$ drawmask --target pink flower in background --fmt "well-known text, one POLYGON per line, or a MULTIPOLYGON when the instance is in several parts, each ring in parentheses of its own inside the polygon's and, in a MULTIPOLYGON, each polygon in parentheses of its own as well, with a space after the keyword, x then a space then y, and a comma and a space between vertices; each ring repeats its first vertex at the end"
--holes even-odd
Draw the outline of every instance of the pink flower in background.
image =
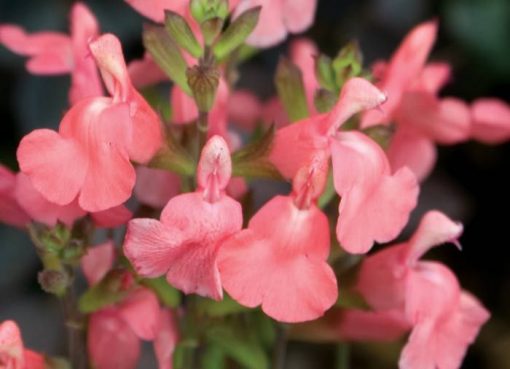
POLYGON ((102 95, 103 91, 95 63, 88 50, 88 43, 99 35, 99 29, 96 19, 84 3, 76 3, 71 10, 71 36, 60 33, 47 31, 28 34, 20 27, 8 24, 0 25, 0 43, 15 53, 29 57, 27 68, 31 73, 39 75, 48 75, 71 74, 71 86, 69 97, 72 105, 84 98, 102 95))
MULTIPOLYGON (((154 340, 155 351, 160 362, 159 369, 168 369, 171 362, 171 358, 177 338, 177 329, 170 319, 170 313, 160 308, 158 300, 154 293, 148 289, 134 286, 130 275, 126 273, 125 286, 121 287, 129 294, 117 304, 108 306, 92 314, 89 322, 88 335, 88 348, 93 364, 98 369, 132 369, 136 367, 140 354, 140 340, 154 340), (167 343, 170 347, 161 347, 161 341, 167 343)), ((87 254, 81 259, 81 267, 89 284, 93 285, 99 282, 112 267, 115 259, 115 251, 113 242, 109 241, 100 245, 89 248, 87 254)))
POLYGON ((231 168, 230 153, 225 140, 218 136, 213 136, 203 148, 197 171, 198 191, 191 193, 182 194, 172 198, 163 210, 160 221, 152 219, 134 219, 129 223, 124 246, 124 252, 139 274, 148 277, 155 277, 165 274, 169 283, 186 293, 195 293, 218 300, 222 298, 222 288, 216 260, 218 251, 223 241, 242 228, 242 209, 239 203, 226 195, 225 191, 231 176, 231 168))
POLYGON ((46 366, 44 356, 36 352, 25 349, 22 340, 20 331, 16 323, 10 320, 7 320, 0 323, 0 367, 3 369, 45 369, 46 366))
POLYGON ((135 172, 130 160, 144 163, 151 159, 162 143, 162 135, 159 118, 148 104, 131 85, 125 65, 120 43, 115 36, 107 34, 90 44, 91 51, 97 62, 108 90, 113 97, 99 97, 86 99, 73 106, 63 118, 58 133, 47 129, 36 130, 23 138, 19 146, 17 153, 21 171, 27 175, 36 189, 48 200, 60 205, 67 205, 77 197, 81 209, 93 212, 102 211, 119 205, 129 198, 135 182, 135 172))
POLYGON ((153 207, 159 209, 163 208, 171 198, 179 194, 181 185, 181 181, 178 175, 168 171, 139 166, 137 169, 137 180, 134 191, 135 195, 139 202, 153 207))
POLYGON ((357 287, 365 299, 375 311, 399 311, 413 327, 409 340, 401 355, 400 369, 422 368, 427 369, 443 368, 448 369, 458 369, 469 344, 474 340, 480 328, 490 316, 479 302, 466 292, 461 290, 456 278, 448 268, 439 263, 418 261, 430 248, 446 242, 455 242, 462 232, 462 225, 451 221, 440 212, 430 211, 423 217, 418 229, 408 242, 390 247, 367 258, 363 263, 359 274, 357 287))
POLYGON ((276 196, 262 207, 251 219, 247 229, 237 234, 224 243, 219 252, 219 269, 224 288, 232 298, 244 305, 252 308, 260 305, 265 313, 277 320, 285 322, 301 322, 315 319, 323 315, 336 301, 338 292, 336 280, 333 270, 327 263, 329 253, 330 243, 328 219, 316 206, 316 200, 323 191, 327 176, 327 157, 318 157, 310 167, 304 167, 297 175, 294 181, 294 190, 290 196, 276 196))
POLYGON ((247 43, 253 46, 265 48, 273 46, 279 43, 285 39, 289 33, 299 33, 304 31, 311 26, 314 18, 317 4, 317 0, 239 0, 239 3, 235 9, 234 14, 234 18, 238 16, 245 11, 256 6, 262 6, 262 9, 257 27, 247 39, 247 43))
POLYGON ((343 132, 338 130, 341 125, 353 115, 360 111, 378 106, 385 101, 385 96, 376 88, 368 82, 358 77, 348 81, 342 90, 339 101, 330 113, 318 115, 295 123, 277 131, 271 157, 272 161, 285 177, 291 177, 299 166, 310 162, 310 157, 321 152, 331 156, 333 160, 333 170, 335 190, 341 197, 337 227, 337 237, 342 247, 350 253, 365 253, 371 248, 374 242, 386 242, 395 238, 406 224, 411 210, 416 206, 418 187, 414 176, 406 167, 392 174, 385 152, 373 141, 362 133, 351 131, 343 132))
POLYGON ((16 198, 16 175, 6 167, 0 164, 0 222, 19 227, 24 227, 30 220, 29 216, 22 208, 19 204, 16 198))
POLYGON ((510 138, 510 105, 500 100, 492 98, 481 98, 473 102, 471 106, 471 117, 472 121, 471 132, 471 137, 476 140, 488 144, 499 144, 509 140, 510 138))

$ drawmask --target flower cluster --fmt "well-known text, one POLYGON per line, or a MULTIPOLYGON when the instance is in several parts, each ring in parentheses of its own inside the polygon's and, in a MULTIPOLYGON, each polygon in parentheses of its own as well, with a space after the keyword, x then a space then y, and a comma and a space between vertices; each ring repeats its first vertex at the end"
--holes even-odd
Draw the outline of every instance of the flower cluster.
MULTIPOLYGON (((275 73, 277 96, 263 102, 251 92, 236 88, 236 69, 257 48, 270 47, 311 26, 318 1, 313 0, 125 0, 137 12, 157 23, 144 27, 145 56, 126 65, 120 40, 114 34, 101 34, 95 15, 81 2, 71 8, 71 35, 50 32, 27 33, 16 25, 0 25, 0 44, 28 59, 27 70, 35 75, 71 74, 69 107, 56 131, 40 128, 23 137, 17 151, 19 174, 0 166, 0 221, 29 231, 44 267, 39 277, 42 288, 66 300, 72 293, 75 270, 81 269, 90 287, 82 294, 71 318, 86 339, 90 363, 95 369, 133 369, 139 358, 141 340, 152 341, 160 369, 189 368, 201 351, 207 362, 210 352, 243 363, 243 352, 256 352, 261 369, 267 367, 266 352, 248 322, 264 319, 274 331, 276 322, 293 323, 289 339, 324 338, 340 341, 394 340, 411 331, 399 362, 400 369, 458 369, 466 350, 490 315, 480 302, 461 288, 453 272, 441 263, 421 260, 430 248, 448 242, 458 243, 463 227, 437 210, 427 212, 411 239, 361 258, 377 244, 389 243, 399 237, 417 203, 421 181, 429 175, 436 160, 436 145, 450 145, 474 139, 491 145, 510 139, 510 105, 496 99, 481 98, 469 104, 457 98, 437 95, 452 73, 445 62, 426 63, 439 27, 435 20, 414 27, 391 58, 365 69, 357 44, 347 44, 334 59, 320 53, 310 39, 293 39, 289 58, 282 58, 275 73), (274 196, 264 203, 251 201, 256 178, 269 178, 290 184, 285 193, 274 196), (366 303, 362 306, 341 304, 345 295, 358 294, 366 303), (356 282, 344 285, 345 262, 351 263, 346 273, 357 270, 356 282), (96 228, 108 228, 107 239, 97 246, 96 228), (245 342, 235 342, 240 329, 250 338, 245 342), (146 97, 165 91, 157 102, 146 97)), ((55 367, 50 360, 24 348, 16 324, 8 320, 0 325, 0 368, 15 369, 55 367)), ((86 366, 70 354, 74 369, 86 366)))

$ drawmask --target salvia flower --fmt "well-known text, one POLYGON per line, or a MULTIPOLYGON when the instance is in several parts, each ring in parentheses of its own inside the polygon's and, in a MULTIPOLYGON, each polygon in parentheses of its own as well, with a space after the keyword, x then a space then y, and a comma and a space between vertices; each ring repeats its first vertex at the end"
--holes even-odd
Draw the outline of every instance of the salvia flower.
POLYGON ((93 212, 102 211, 121 204, 129 198, 135 182, 135 172, 130 160, 144 163, 151 159, 162 143, 162 135, 159 118, 148 104, 131 85, 125 65, 120 43, 114 35, 106 34, 90 44, 91 51, 98 64, 106 86, 112 97, 98 97, 81 100, 68 111, 61 122, 58 133, 47 129, 39 129, 24 137, 19 146, 17 154, 21 169, 30 179, 34 187, 48 200, 59 205, 66 205, 78 198, 78 203, 82 209, 93 212))
POLYGON ((217 299, 222 299, 222 288, 217 263, 218 250, 225 239, 241 229, 242 225, 242 209, 239 203, 224 193, 231 176, 231 161, 228 147, 224 139, 218 136, 213 136, 204 147, 197 170, 198 189, 194 192, 179 195, 172 198, 163 210, 160 221, 152 219, 135 219, 129 222, 124 247, 125 254, 141 276, 155 277, 165 274, 169 283, 186 293, 195 293, 217 299))
POLYGON ((70 17, 71 36, 60 33, 47 31, 28 34, 19 26, 7 24, 0 25, 0 43, 15 53, 29 57, 26 67, 30 73, 41 75, 48 75, 71 74, 71 88, 68 96, 72 105, 87 97, 101 96, 103 92, 99 76, 94 60, 91 56, 88 47, 88 43, 99 35, 99 27, 95 17, 85 4, 79 2, 73 5, 70 17))
POLYGON ((0 323, 0 368, 4 369, 45 369, 45 363, 44 356, 33 351, 25 349, 23 343, 19 328, 15 322, 10 320, 0 323))
POLYGON ((327 263, 330 248, 329 225, 327 217, 316 205, 316 200, 323 191, 327 176, 327 158, 319 155, 309 167, 305 167, 297 173, 294 182, 294 190, 290 196, 276 196, 262 207, 251 219, 247 228, 229 239, 220 250, 219 267, 223 285, 229 295, 243 305, 250 307, 261 306, 265 313, 277 320, 285 322, 301 322, 315 319, 323 315, 337 300, 338 290, 334 272, 327 263))
POLYGON ((387 242, 395 238, 407 222, 410 212, 416 205, 418 187, 415 177, 409 169, 403 168, 392 174, 386 154, 376 143, 361 132, 351 131, 339 131, 340 126, 355 113, 378 106, 386 100, 385 95, 367 81, 359 78, 353 78, 345 84, 339 100, 331 112, 307 118, 277 131, 271 159, 285 177, 292 177, 299 166, 310 162, 310 158, 317 153, 324 153, 332 157, 335 190, 341 197, 337 227, 337 238, 344 249, 352 253, 365 253, 371 248, 374 242, 387 242))

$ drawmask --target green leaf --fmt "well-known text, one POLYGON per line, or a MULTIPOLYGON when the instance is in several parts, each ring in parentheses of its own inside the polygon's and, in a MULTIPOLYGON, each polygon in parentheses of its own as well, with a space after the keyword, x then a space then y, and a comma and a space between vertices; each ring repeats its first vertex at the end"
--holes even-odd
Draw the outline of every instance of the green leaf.
POLYGON ((154 291, 162 303, 167 306, 174 308, 178 307, 181 301, 181 295, 179 291, 173 287, 169 285, 164 276, 159 278, 149 279, 145 279, 141 281, 141 284, 144 285, 154 291))
POLYGON ((195 163, 191 156, 178 142, 171 132, 170 132, 167 137, 166 145, 156 154, 149 164, 149 167, 171 171, 182 175, 193 176, 195 172, 195 163))
POLYGON ((266 353, 254 335, 249 331, 232 324, 217 326, 212 326, 206 333, 209 342, 216 345, 235 361, 249 369, 269 369, 269 361, 266 353))
POLYGON ((155 61, 160 67, 169 77, 173 81, 184 91, 188 94, 192 94, 187 83, 186 72, 188 66, 180 51, 178 46, 163 27, 154 26, 150 25, 146 25, 143 32, 143 42, 146 49, 151 55, 155 61))
POLYGON ((128 291, 122 290, 123 278, 126 271, 112 270, 97 284, 88 289, 80 298, 78 302, 78 307, 81 313, 91 313, 104 307, 115 303, 121 300, 126 296, 128 291))
POLYGON ((338 89, 336 85, 335 77, 335 73, 332 66, 332 62, 331 58, 321 53, 315 60, 315 74, 318 81, 321 87, 329 91, 337 91, 338 89))
POLYGON ((336 75, 336 84, 340 89, 346 81, 350 78, 361 75, 362 70, 363 60, 361 50, 358 43, 356 41, 352 41, 342 48, 337 56, 333 61, 332 65, 336 75))
POLYGON ((259 18, 261 7, 259 6, 247 10, 233 21, 213 46, 213 51, 217 59, 221 60, 230 54, 235 49, 242 45, 257 25, 259 18))
POLYGON ((385 150, 388 148, 392 138, 395 130, 393 126, 381 125, 375 125, 362 131, 371 138, 381 146, 385 150))
POLYGON ((208 344, 203 354, 201 362, 203 369, 226 369, 226 361, 225 352, 220 348, 216 345, 208 344))
POLYGON ((270 154, 274 138, 275 130, 274 125, 258 140, 250 143, 243 148, 233 153, 232 157, 233 175, 249 178, 267 178, 280 180, 284 178, 281 175, 271 162, 267 158, 270 154))
POLYGON ((290 120, 293 122, 300 120, 309 116, 306 94, 301 70, 287 58, 282 57, 278 65, 275 80, 278 95, 290 120))
POLYGON ((201 299, 198 304, 197 310, 201 313, 213 317, 222 317, 227 315, 239 313, 247 311, 249 309, 241 305, 227 295, 225 295, 222 301, 216 301, 209 299, 201 299))
POLYGON ((332 110, 336 103, 338 99, 337 94, 328 90, 324 89, 320 89, 315 93, 314 100, 314 104, 318 112, 322 113, 326 113, 332 110))
POLYGON ((168 32, 172 38, 179 46, 187 51, 196 58, 199 58, 202 54, 202 47, 194 36, 193 32, 184 18, 180 15, 174 12, 169 10, 165 10, 165 27, 168 32))

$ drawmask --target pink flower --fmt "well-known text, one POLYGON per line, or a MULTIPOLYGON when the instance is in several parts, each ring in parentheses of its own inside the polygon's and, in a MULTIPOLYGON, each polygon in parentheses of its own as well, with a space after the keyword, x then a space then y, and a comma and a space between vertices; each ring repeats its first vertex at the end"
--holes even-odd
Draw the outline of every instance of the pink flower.
POLYGON ((446 267, 439 263, 418 261, 430 248, 446 242, 455 242, 462 232, 462 225, 451 221, 440 212, 431 211, 424 216, 417 231, 408 242, 390 247, 367 258, 362 265, 359 275, 357 288, 369 304, 377 311, 390 311, 399 310, 413 327, 409 340, 402 353, 399 365, 401 369, 433 369, 437 368, 458 369, 469 344, 473 342, 481 326, 490 316, 479 302, 466 292, 462 291, 454 274, 446 267))
POLYGON ((54 75, 70 73, 72 79, 69 97, 72 105, 87 97, 101 96, 103 91, 95 63, 88 50, 88 42, 99 35, 99 28, 95 17, 83 3, 76 3, 71 10, 71 36, 55 32, 40 32, 29 35, 21 28, 15 25, 0 25, 0 43, 16 53, 30 58, 27 63, 27 68, 31 73, 41 75, 54 75))
POLYGON ((221 283, 217 265, 217 256, 218 250, 225 239, 242 228, 242 210, 240 204, 224 193, 231 176, 231 164, 229 151, 225 140, 218 136, 213 136, 203 149, 197 172, 198 191, 180 195, 171 199, 163 210, 160 221, 149 219, 136 219, 129 222, 124 247, 125 253, 139 274, 148 277, 155 277, 165 274, 169 283, 187 293, 195 293, 218 300, 222 298, 221 283))
POLYGON ((220 250, 218 265, 225 290, 237 301, 243 305, 253 307, 260 305, 265 313, 277 320, 285 322, 301 322, 315 319, 323 315, 336 301, 338 292, 335 275, 327 262, 330 244, 328 218, 316 207, 316 200, 323 190, 327 175, 327 158, 319 157, 310 168, 304 167, 297 175, 294 181, 294 190, 291 196, 276 196, 261 208, 250 221, 247 229, 240 232, 226 242, 220 250))
POLYGON ((300 38, 293 41, 290 45, 290 57, 292 62, 299 67, 302 73, 303 81, 308 103, 308 108, 311 114, 312 115, 316 114, 314 99, 315 93, 320 87, 315 74, 315 59, 319 54, 318 48, 312 40, 305 38, 300 38))
POLYGON ((36 352, 25 349, 22 340, 20 331, 17 325, 14 321, 8 320, 0 323, 0 367, 3 369, 45 369, 45 361, 43 356, 36 352))
POLYGON ((317 4, 317 0, 240 0, 234 12, 234 17, 238 16, 245 11, 256 6, 262 6, 259 22, 252 34, 247 38, 247 43, 253 46, 266 48, 276 45, 285 39, 289 33, 299 33, 304 31, 311 26, 313 21, 317 4))
POLYGON ((4 223, 18 227, 24 227, 30 220, 29 216, 22 208, 19 204, 15 196, 16 184, 16 175, 6 167, 0 164, 0 221, 4 223))
POLYGON ((98 64, 107 88, 113 97, 96 97, 82 100, 71 108, 63 118, 58 133, 47 129, 36 130, 23 138, 19 146, 17 154, 21 169, 30 179, 34 187, 48 200, 59 205, 68 205, 78 196, 78 203, 82 209, 93 212, 105 210, 121 204, 129 198, 135 182, 135 172, 130 160, 144 163, 150 160, 162 143, 162 135, 159 118, 130 83, 123 57, 120 43, 115 36, 107 34, 90 44, 91 51, 98 64))
MULTIPOLYGON (((126 298, 119 303, 107 307, 92 314, 89 322, 88 337, 88 349, 94 366, 100 369, 132 369, 136 367, 140 353, 140 340, 155 340, 154 344, 160 364, 160 369, 167 369, 177 338, 176 327, 170 319, 169 312, 160 309, 158 300, 152 291, 147 289, 133 286, 131 276, 126 273, 126 285, 122 287, 129 292, 126 298), (173 346, 162 347, 162 341, 173 346)), ((89 284, 93 285, 99 282, 111 268, 115 259, 115 251, 113 242, 109 241, 103 244, 89 248, 88 253, 81 259, 81 267, 89 284)))
POLYGON ((468 105, 459 99, 450 97, 441 99, 436 95, 449 78, 451 70, 447 64, 437 63, 425 64, 436 38, 437 30, 437 22, 429 21, 416 26, 406 37, 388 63, 380 62, 374 66, 374 73, 381 81, 376 85, 388 95, 388 100, 381 111, 369 111, 364 114, 361 124, 364 128, 380 124, 396 123, 396 131, 388 149, 388 155, 393 170, 408 166, 420 180, 425 178, 433 168, 436 156, 436 144, 449 145, 465 141, 469 138, 471 119, 468 105))
POLYGON ((415 178, 409 170, 404 167, 392 175, 386 155, 376 143, 361 133, 352 131, 346 132, 338 131, 339 127, 354 114, 362 110, 375 107, 385 101, 385 96, 369 82, 359 78, 355 78, 348 81, 343 88, 339 101, 330 113, 318 115, 295 123, 277 131, 271 155, 271 159, 285 177, 292 177, 299 167, 307 164, 314 155, 321 152, 331 156, 333 160, 333 173, 336 192, 341 196, 337 229, 337 237, 343 248, 352 253, 366 253, 375 242, 386 242, 396 237, 406 223, 410 212, 416 204, 418 188, 415 178))

